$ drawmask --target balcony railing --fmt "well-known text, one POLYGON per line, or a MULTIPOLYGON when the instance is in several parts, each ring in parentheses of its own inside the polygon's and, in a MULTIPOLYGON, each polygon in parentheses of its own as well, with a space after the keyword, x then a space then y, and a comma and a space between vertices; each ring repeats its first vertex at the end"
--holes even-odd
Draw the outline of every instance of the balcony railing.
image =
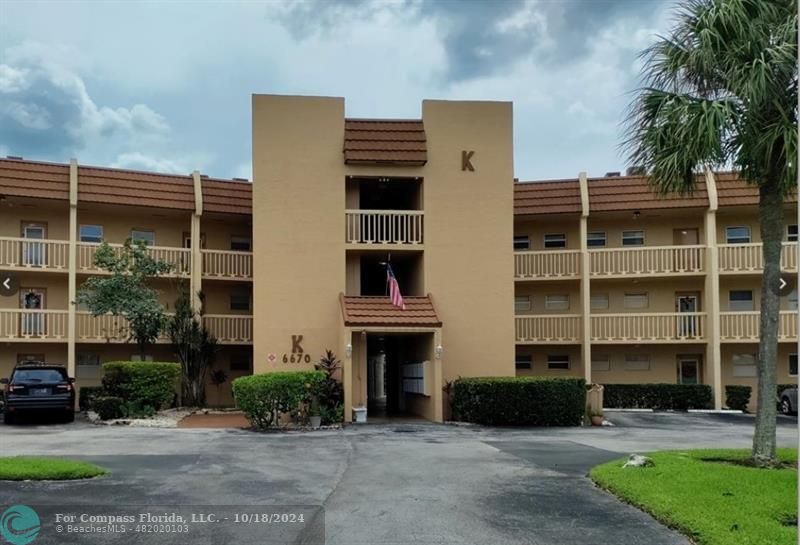
POLYGON ((590 251, 591 275, 595 277, 628 276, 666 276, 690 274, 700 274, 704 273, 705 247, 700 245, 685 245, 683 246, 672 246, 594 249, 590 251))
POLYGON ((215 335, 219 343, 224 344, 251 344, 253 341, 253 320, 252 316, 231 315, 203 315, 203 323, 208 330, 215 335))
POLYGON ((69 264, 69 241, 42 239, 34 239, 7 237, 0 237, 0 268, 60 271, 67 271, 69 264))
POLYGON ((206 250, 202 250, 203 266, 202 274, 204 278, 225 279, 239 280, 246 279, 252 279, 252 266, 253 256, 252 252, 212 250, 206 250))
POLYGON ((579 250, 548 250, 544 251, 530 251, 514 252, 515 266, 515 280, 561 279, 576 278, 580 276, 580 258, 581 254, 579 250))
MULTIPOLYGON (((719 245, 719 269, 721 274, 752 273, 759 273, 763 271, 762 243, 752 243, 750 244, 727 244, 719 245)), ((797 271, 798 262, 797 255, 797 243, 784 242, 781 257, 781 270, 786 271, 797 271)))
POLYGON ((47 341, 65 341, 67 336, 67 310, 36 310, 14 309, 0 309, 0 339, 4 340, 42 342, 47 341))
POLYGON ((423 226, 424 212, 411 210, 346 210, 346 243, 350 244, 371 245, 419 245, 423 243, 423 226))
MULTIPOLYGON (((720 338, 722 342, 759 342, 760 311, 749 311, 747 312, 724 312, 720 314, 720 338)), ((778 333, 779 341, 793 341, 797 340, 798 316, 798 311, 781 311, 779 319, 779 329, 778 333)))
MULTIPOLYGON (((94 316, 89 312, 85 311, 76 311, 76 342, 109 343, 122 343, 131 342, 129 337, 130 332, 127 320, 123 317, 109 314, 94 316)), ((170 343, 171 341, 167 332, 165 330, 156 341, 158 343, 170 343)))
POLYGON ((520 344, 561 343, 573 343, 580 342, 581 322, 581 315, 516 315, 515 320, 515 330, 516 342, 520 344))
POLYGON ((591 314, 591 339, 593 343, 642 343, 703 342, 705 338, 706 317, 705 313, 656 313, 640 314, 627 313, 623 314, 591 314))
MULTIPOLYGON (((152 258, 167 262, 172 265, 173 269, 167 276, 178 276, 185 277, 190 275, 191 269, 191 250, 187 248, 170 247, 148 246, 146 251, 152 258)), ((81 272, 97 273, 102 274, 106 272, 96 266, 94 261, 96 252, 101 244, 80 242, 77 248, 77 270, 81 272)), ((123 244, 108 244, 118 255, 122 252, 123 244)))

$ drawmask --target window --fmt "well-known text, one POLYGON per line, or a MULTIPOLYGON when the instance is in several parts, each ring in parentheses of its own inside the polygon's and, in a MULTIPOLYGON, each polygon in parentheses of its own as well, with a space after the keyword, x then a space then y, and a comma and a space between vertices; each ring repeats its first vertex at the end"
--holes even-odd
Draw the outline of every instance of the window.
POLYGON ((729 311, 750 311, 754 310, 753 297, 753 292, 748 290, 731 290, 729 293, 729 311))
POLYGON ((649 297, 648 293, 645 292, 641 293, 625 293, 623 302, 624 304, 624 308, 633 309, 644 309, 649 307, 649 297))
POLYGON ((548 310, 568 310, 570 305, 569 300, 569 295, 560 294, 556 295, 545 295, 545 308, 548 310))
POLYGON ((548 355, 547 359, 547 363, 548 369, 555 370, 569 370, 569 355, 548 355))
POLYGON ((135 354, 130 356, 130 361, 147 362, 153 362, 153 356, 151 355, 145 355, 143 358, 140 354, 135 354))
POLYGON ((230 371, 244 371, 249 372, 251 369, 251 361, 249 355, 245 354, 233 354, 230 358, 230 371))
POLYGON ((232 236, 230 242, 230 249, 233 251, 251 251, 252 246, 250 237, 236 236, 232 236))
POLYGON ((792 290, 787 296, 787 304, 788 310, 797 311, 798 309, 798 293, 797 289, 792 290))
POLYGON ((756 358, 755 354, 735 354, 732 356, 733 370, 733 377, 757 377, 756 358))
POLYGON ((591 360, 591 368, 592 372, 603 371, 610 371, 610 359, 608 355, 594 355, 593 353, 591 360))
POLYGON ((649 355, 643 354, 629 354, 625 356, 625 370, 638 371, 645 371, 650 370, 650 359, 649 355))
POLYGON ((517 354, 515 358, 515 368, 517 369, 528 370, 532 369, 532 356, 529 354, 517 354))
POLYGON ((231 293, 230 296, 229 306, 230 310, 241 311, 250 311, 250 297, 249 293, 231 293))
POLYGON ((532 306, 530 296, 515 296, 515 312, 523 312, 530 311, 532 306))
POLYGON ((103 242, 103 226, 99 225, 81 225, 79 229, 79 236, 80 242, 97 243, 103 242))
POLYGON ((594 310, 600 310, 609 308, 609 294, 592 294, 590 297, 590 308, 594 310))
POLYGON ((797 376, 798 372, 798 354, 789 354, 789 376, 797 376))
POLYGON ((622 231, 622 246, 644 246, 644 230, 630 230, 628 231, 622 231))
POLYGON ((733 226, 731 227, 726 227, 726 242, 729 244, 746 244, 751 242, 751 235, 750 228, 746 226, 733 226))
POLYGON ((100 365, 100 358, 98 354, 94 353, 82 352, 78 352, 76 355, 76 366, 89 366, 96 367, 100 365))
POLYGON ((134 242, 142 241, 148 246, 155 246, 155 235, 154 231, 148 230, 137 230, 135 229, 131 231, 130 239, 134 242))
POLYGON ((794 242, 798 241, 798 224, 791 224, 787 226, 787 241, 794 242))
POLYGON ((589 232, 587 235, 587 247, 606 247, 606 232, 595 231, 597 232, 589 232))
POLYGON ((526 236, 514 236, 514 243, 513 247, 515 251, 522 251, 530 249, 530 240, 529 236, 525 235, 526 236))
POLYGON ((548 249, 551 248, 566 248, 566 234, 561 233, 559 234, 544 234, 544 248, 548 249))

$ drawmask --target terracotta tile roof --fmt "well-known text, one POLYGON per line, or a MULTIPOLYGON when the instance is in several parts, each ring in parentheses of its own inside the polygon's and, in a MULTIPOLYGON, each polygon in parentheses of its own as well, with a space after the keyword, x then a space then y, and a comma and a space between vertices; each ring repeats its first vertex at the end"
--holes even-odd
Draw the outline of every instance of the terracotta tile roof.
POLYGON ((11 159, 0 159, 0 195, 62 200, 69 201, 69 164, 39 162, 11 159))
POLYGON ((430 297, 404 297, 406 309, 401 309, 392 305, 388 297, 342 296, 340 298, 344 322, 346 326, 365 327, 385 326, 390 327, 439 327, 443 324, 438 317, 430 297))
POLYGON ((204 211, 211 212, 225 213, 247 215, 252 215, 252 186, 251 182, 204 179, 201 181, 203 197, 203 205, 204 211))
POLYGON ((343 150, 345 164, 390 164, 412 166, 421 166, 427 162, 426 136, 422 120, 346 119, 343 150))
POLYGON ((188 175, 173 175, 116 169, 84 166, 78 166, 78 202, 90 202, 108 204, 133 205, 160 208, 194 211, 194 194, 192 177, 188 175))
POLYGON ((646 176, 626 176, 595 178, 588 178, 589 201, 590 212, 611 211, 625 211, 655 209, 684 208, 707 208, 709 204, 704 175, 700 175, 696 181, 697 189, 690 195, 675 195, 661 196, 650 186, 646 176))
MULTIPOLYGON (((715 174, 715 178, 718 192, 719 206, 757 205, 759 201, 759 193, 757 187, 748 183, 740 178, 734 172, 721 172, 715 174)), ((797 202, 797 194, 795 192, 785 198, 785 202, 797 202)))
POLYGON ((514 215, 565 214, 581 214, 581 207, 580 190, 578 180, 563 180, 536 182, 518 182, 514 184, 514 215))

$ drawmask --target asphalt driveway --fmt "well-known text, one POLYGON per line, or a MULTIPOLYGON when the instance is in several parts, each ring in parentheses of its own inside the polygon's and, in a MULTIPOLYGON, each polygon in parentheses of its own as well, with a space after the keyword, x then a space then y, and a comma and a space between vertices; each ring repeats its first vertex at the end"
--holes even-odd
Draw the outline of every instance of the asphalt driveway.
MULTIPOLYGON (((752 431, 752 418, 745 416, 608 414, 617 427, 580 429, 494 429, 423 424, 391 424, 312 433, 259 434, 237 430, 157 429, 93 426, 82 421, 71 425, 6 427, 0 430, 0 455, 30 454, 74 457, 92 461, 111 469, 111 476, 89 481, 66 483, 0 483, 0 504, 138 505, 323 506, 326 544, 527 544, 652 545, 689 543, 681 536, 658 524, 650 517, 595 488, 585 476, 591 466, 630 453, 667 448, 748 447, 752 431)), ((217 534, 191 543, 262 543, 252 528, 242 534, 217 534)), ((796 443, 795 420, 782 418, 779 428, 780 443, 789 447, 796 443)), ((135 541, 105 539, 97 543, 166 543, 164 536, 142 536, 135 541)), ((300 532, 286 536, 286 542, 315 543, 300 532)), ((74 542, 63 538, 59 543, 89 543, 88 539, 76 535, 74 542)))

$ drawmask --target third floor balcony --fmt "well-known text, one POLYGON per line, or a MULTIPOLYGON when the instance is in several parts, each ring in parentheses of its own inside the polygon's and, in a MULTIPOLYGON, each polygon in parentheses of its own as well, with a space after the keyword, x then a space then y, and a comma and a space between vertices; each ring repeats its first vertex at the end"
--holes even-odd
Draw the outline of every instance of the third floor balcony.
POLYGON ((345 241, 348 245, 354 245, 360 247, 417 247, 423 244, 424 240, 423 232, 424 212, 420 210, 390 210, 354 209, 345 211, 346 228, 345 241))

